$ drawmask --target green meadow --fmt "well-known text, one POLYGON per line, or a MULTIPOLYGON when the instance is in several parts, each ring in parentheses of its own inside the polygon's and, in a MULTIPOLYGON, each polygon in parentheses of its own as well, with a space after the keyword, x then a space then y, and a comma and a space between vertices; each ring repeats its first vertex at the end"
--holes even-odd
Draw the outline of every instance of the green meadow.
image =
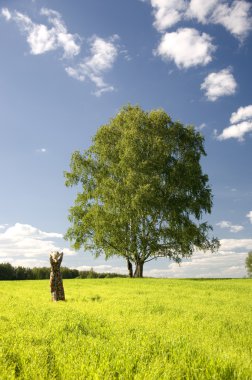
POLYGON ((63 280, 67 301, 55 303, 50 302, 49 284, 47 280, 35 281, 0 281, 0 379, 65 379, 69 380, 80 379, 145 379, 170 379, 200 379, 205 380, 224 379, 252 380, 252 280, 187 280, 165 279, 117 279, 63 280))

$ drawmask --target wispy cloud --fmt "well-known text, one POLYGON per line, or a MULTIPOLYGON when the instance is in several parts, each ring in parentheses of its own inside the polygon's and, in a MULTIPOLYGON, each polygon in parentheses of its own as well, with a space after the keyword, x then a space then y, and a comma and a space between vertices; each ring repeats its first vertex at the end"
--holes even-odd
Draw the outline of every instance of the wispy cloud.
POLYGON ((201 85, 201 89, 205 91, 205 95, 209 101, 215 101, 219 98, 223 96, 226 96, 235 94, 237 88, 237 84, 233 75, 231 71, 231 68, 227 68, 217 72, 210 73, 207 77, 206 77, 201 85))
POLYGON ((249 218, 251 225, 252 223, 252 211, 248 211, 250 212, 245 216, 249 218))
POLYGON ((201 123, 197 128, 197 130, 201 131, 206 128, 207 124, 206 126, 206 123, 201 123))
POLYGON ((78 35, 69 33, 61 16, 60 13, 50 9, 44 8, 41 9, 40 14, 46 17, 48 22, 53 26, 49 27, 44 24, 35 23, 25 14, 15 11, 11 12, 8 8, 2 8, 2 16, 4 16, 7 21, 13 21, 17 24, 19 28, 26 36, 27 41, 30 47, 30 53, 36 55, 43 54, 47 52, 59 49, 63 49, 63 56, 66 58, 70 58, 79 54, 80 52, 80 39, 78 35))
POLYGON ((40 148, 36 149, 36 152, 39 153, 46 153, 47 151, 47 149, 45 148, 40 148))
MULTIPOLYGON (((7 8, 2 8, 1 13, 6 20, 15 22, 18 26, 20 30, 25 36, 30 48, 30 53, 34 55, 38 55, 57 50, 62 48, 64 60, 75 57, 80 55, 82 38, 77 34, 69 33, 60 13, 54 10, 46 8, 41 8, 40 15, 46 17, 46 24, 36 23, 31 20, 31 18, 24 14, 16 11, 11 11, 7 8)), ((73 78, 83 82, 87 79, 91 81, 95 86, 94 95, 99 96, 106 92, 110 92, 115 90, 114 86, 107 83, 104 78, 105 72, 111 70, 118 56, 119 52, 125 55, 125 59, 129 59, 129 56, 125 54, 127 50, 120 52, 118 43, 119 35, 114 35, 106 39, 96 36, 86 40, 89 48, 89 55, 72 63, 65 68, 66 73, 73 78)))
POLYGON ((118 55, 118 44, 117 42, 119 38, 116 34, 108 39, 103 39, 99 37, 95 36, 91 39, 90 46, 90 55, 84 59, 79 63, 75 66, 70 66, 65 69, 68 75, 80 81, 84 81, 88 79, 94 83, 96 87, 95 94, 98 96, 105 92, 114 91, 114 87, 106 83, 103 76, 106 71, 112 69, 118 55))
POLYGON ((211 62, 212 58, 212 54, 216 48, 212 43, 212 38, 208 34, 204 33, 200 34, 196 29, 190 28, 181 28, 176 31, 169 33, 165 33, 162 37, 159 45, 155 52, 156 55, 160 56, 163 60, 170 61, 174 61, 178 68, 187 68, 200 65, 203 66, 211 62))
POLYGON ((241 142, 244 141, 244 137, 246 133, 252 132, 252 105, 251 105, 244 107, 240 107, 237 111, 232 113, 230 120, 231 125, 224 129, 221 134, 216 136, 218 140, 224 140, 232 138, 234 138, 241 142))
POLYGON ((227 221, 223 220, 216 224, 218 226, 223 229, 227 229, 231 232, 236 233, 241 231, 245 228, 243 226, 239 225, 234 225, 229 221, 227 221))
POLYGON ((1 13, 4 18, 8 21, 11 20, 12 16, 8 8, 2 8, 1 13))

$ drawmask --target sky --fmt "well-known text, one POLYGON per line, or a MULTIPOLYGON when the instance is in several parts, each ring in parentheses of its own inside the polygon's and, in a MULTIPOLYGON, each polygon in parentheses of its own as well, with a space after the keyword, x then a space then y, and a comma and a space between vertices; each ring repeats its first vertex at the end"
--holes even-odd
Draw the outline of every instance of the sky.
POLYGON ((0 261, 27 267, 49 266, 48 256, 52 250, 64 250, 64 266, 85 270, 91 267, 96 271, 127 273, 125 260, 113 258, 106 262, 103 256, 96 259, 88 252, 75 252, 63 238, 69 226, 68 211, 74 201, 78 189, 65 187, 63 171, 68 170, 72 152, 78 150, 83 151, 89 147, 98 128, 110 120, 126 104, 140 105, 146 111, 158 108, 164 109, 172 118, 186 124, 193 124, 204 136, 207 155, 202 161, 203 170, 208 175, 214 198, 212 213, 203 217, 213 226, 213 234, 220 239, 221 246, 217 254, 198 252, 190 259, 179 265, 167 259, 152 261, 144 266, 144 276, 180 278, 185 277, 246 277, 245 259, 252 246, 252 89, 251 85, 252 65, 252 2, 248 0, 105 0, 68 1, 64 0, 0 0, 0 43, 1 59, 0 82, 0 171, 1 175, 0 198, 0 261))

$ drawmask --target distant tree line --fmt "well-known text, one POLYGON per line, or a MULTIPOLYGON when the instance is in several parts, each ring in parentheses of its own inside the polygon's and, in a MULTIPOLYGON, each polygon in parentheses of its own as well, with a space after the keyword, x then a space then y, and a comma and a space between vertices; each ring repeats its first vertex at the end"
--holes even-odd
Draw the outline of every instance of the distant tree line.
MULTIPOLYGON (((0 280, 31 280, 50 279, 50 273, 51 269, 48 267, 41 267, 27 268, 20 266, 14 267, 9 263, 0 263, 0 280)), ((95 272, 92 268, 86 271, 80 271, 76 269, 71 269, 66 267, 62 267, 61 272, 63 279, 67 279, 80 278, 84 279, 87 278, 102 278, 123 277, 127 277, 127 276, 114 273, 99 273, 95 272)))

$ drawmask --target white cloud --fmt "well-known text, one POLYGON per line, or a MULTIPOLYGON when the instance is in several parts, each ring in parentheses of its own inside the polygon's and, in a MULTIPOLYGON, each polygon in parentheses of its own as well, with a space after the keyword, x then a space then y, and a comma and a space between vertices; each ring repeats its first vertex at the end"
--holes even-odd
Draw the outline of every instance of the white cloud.
POLYGON ((221 24, 232 34, 237 38, 241 40, 247 37, 252 28, 252 19, 250 15, 251 5, 249 2, 241 0, 235 0, 230 5, 226 2, 222 2, 216 7, 215 7, 212 15, 210 19, 213 23, 221 24))
POLYGON ((154 269, 144 270, 144 276, 178 278, 229 278, 227 277, 236 278, 247 276, 244 264, 247 252, 237 253, 233 251, 224 252, 222 251, 217 254, 196 253, 187 261, 183 262, 179 265, 173 262, 162 269, 154 269))
POLYGON ((49 262, 48 260, 32 259, 33 258, 26 259, 8 258, 0 258, 0 262, 3 263, 9 263, 13 266, 16 267, 21 266, 26 268, 41 267, 47 267, 49 266, 49 262))
POLYGON ((246 276, 246 272, 244 263, 247 255, 247 251, 251 249, 252 245, 252 239, 223 239, 220 241, 221 245, 220 251, 216 254, 198 252, 193 255, 192 258, 184 262, 179 266, 175 263, 170 264, 167 269, 154 269, 149 271, 149 275, 157 277, 172 277, 179 278, 183 277, 196 278, 206 277, 211 278, 240 277, 246 276))
POLYGON ((12 20, 17 23, 21 31, 26 35, 27 41, 30 47, 30 53, 36 55, 43 54, 49 51, 55 50, 59 48, 63 49, 65 58, 69 58, 79 54, 80 50, 79 38, 77 34, 72 34, 68 33, 67 29, 59 13, 50 9, 42 8, 41 13, 42 15, 47 17, 48 21, 53 26, 50 28, 44 24, 36 24, 27 16, 17 11, 11 12, 5 7, 2 11, 2 15, 8 20, 12 20))
POLYGON ((236 92, 237 84, 229 67, 218 72, 214 72, 209 74, 204 80, 204 81, 201 85, 201 89, 205 91, 205 95, 208 99, 210 101, 216 101, 219 97, 223 96, 232 95, 236 92))
POLYGON ((37 228, 27 224, 16 223, 16 224, 7 228, 4 232, 0 232, 0 257, 8 260, 15 257, 30 258, 36 258, 39 256, 48 255, 51 251, 58 250, 63 250, 66 255, 71 255, 76 254, 67 248, 58 245, 55 241, 56 238, 62 240, 63 236, 62 234, 51 232, 45 232, 37 228))
POLYGON ((174 25, 182 19, 184 12, 186 9, 186 2, 183 0, 151 0, 151 4, 154 9, 154 18, 155 16, 154 27, 159 31, 163 31, 168 28, 169 28, 174 25))
POLYGON ((192 18, 196 18, 199 22, 203 23, 207 23, 208 19, 208 18, 216 6, 218 4, 219 0, 208 0, 203 2, 202 0, 191 0, 188 6, 187 13, 187 17, 192 18))
POLYGON ((252 211, 251 211, 245 216, 249 218, 251 225, 252 223, 252 211))
POLYGON ((91 71, 98 74, 109 69, 111 69, 118 54, 117 47, 115 43, 118 39, 118 35, 114 35, 106 41, 106 40, 98 37, 94 37, 92 42, 90 51, 91 53, 90 57, 86 61, 86 66, 90 68, 91 71))
MULTIPOLYGON (((223 239, 220 241, 221 247, 219 252, 215 254, 209 253, 197 252, 189 259, 181 263, 181 265, 165 259, 161 259, 155 263, 157 263, 156 268, 153 268, 153 261, 144 265, 144 276, 159 277, 182 278, 225 278, 229 277, 233 278, 237 278, 246 276, 245 263, 244 265, 248 250, 252 250, 252 239, 223 239)), ((104 264, 100 265, 80 266, 75 269, 82 270, 90 270, 91 266, 95 272, 105 272, 109 273, 113 272, 127 274, 126 266, 115 266, 104 264)))
POLYGON ((218 136, 217 137, 218 140, 224 140, 232 138, 234 138, 241 142, 244 141, 244 135, 249 132, 252 132, 252 120, 250 121, 245 121, 238 124, 233 125, 228 127, 224 129, 222 133, 218 136))
POLYGON ((187 68, 200 65, 205 65, 212 61, 212 54, 216 48, 212 43, 212 38, 208 34, 204 33, 200 34, 196 29, 188 28, 181 28, 174 32, 164 34, 158 47, 155 52, 155 54, 161 56, 165 60, 173 60, 179 68, 187 68))
MULTIPOLYGON (((175 263, 163 259, 164 264, 162 269, 157 268, 151 269, 151 263, 146 264, 144 268, 144 275, 156 277, 171 277, 175 278, 184 277, 220 277, 242 277, 246 275, 244 264, 245 259, 248 251, 252 249, 252 239, 222 239, 219 253, 215 254, 198 252, 193 255, 192 258, 184 262, 179 266, 175 263)), ((0 262, 8 262, 15 266, 33 267, 36 266, 49 266, 48 254, 53 250, 63 250, 65 256, 72 256, 76 253, 67 248, 60 247, 55 243, 54 239, 61 239, 62 235, 58 233, 42 231, 30 225, 17 223, 13 226, 7 228, 4 232, 0 232, 0 262)), ((98 272, 127 274, 127 269, 125 264, 109 265, 105 262, 97 265, 91 265, 77 266, 76 269, 81 270, 90 270, 92 266, 94 271, 98 272)))
POLYGON ((115 62, 118 55, 118 48, 117 41, 119 36, 115 35, 106 40, 96 36, 91 40, 90 55, 86 58, 80 63, 74 67, 68 67, 65 69, 68 75, 80 81, 85 81, 87 78, 95 84, 96 88, 95 94, 98 96, 104 92, 113 91, 114 87, 110 85, 105 82, 103 77, 104 73, 112 68, 115 62))
POLYGON ((252 249, 252 239, 221 239, 220 242, 222 251, 231 251, 243 249, 248 250, 252 249))
POLYGON ((244 228, 243 226, 239 225, 231 225, 233 224, 229 221, 222 221, 216 224, 216 225, 220 227, 221 228, 227 228, 230 232, 234 232, 235 233, 243 230, 244 228))
POLYGON ((227 1, 219 0, 209 0, 204 2, 201 0, 191 0, 189 4, 186 16, 190 18, 196 18, 198 22, 200 22, 204 24, 209 23, 220 24, 228 31, 237 38, 241 40, 245 39, 252 28, 252 20, 250 15, 251 5, 249 2, 242 0, 235 0, 230 5, 227 1))
POLYGON ((49 21, 49 22, 55 27, 51 29, 53 30, 54 28, 57 39, 58 45, 62 47, 64 50, 66 58, 67 57, 71 57, 79 54, 80 50, 80 45, 76 41, 80 39, 79 38, 77 34, 74 35, 70 33, 68 33, 67 29, 62 19, 61 14, 53 10, 45 8, 41 8, 41 14, 47 16, 49 21))
POLYGON ((128 274, 128 270, 127 270, 126 266, 122 267, 118 266, 114 266, 102 264, 103 265, 85 266, 79 266, 74 269, 78 269, 80 271, 88 271, 92 269, 96 272, 99 273, 115 273, 124 274, 128 274))
POLYGON ((202 130, 205 128, 206 128, 206 123, 203 123, 201 124, 196 128, 201 131, 202 130))
POLYGON ((232 124, 235 123, 245 120, 250 119, 252 119, 252 105, 249 105, 249 106, 237 108, 239 109, 237 111, 232 113, 230 120, 230 121, 232 124))
POLYGON ((199 0, 193 0, 189 1, 181 0, 149 0, 153 8, 153 12, 155 20, 154 22, 154 26, 159 32, 163 32, 181 21, 185 21, 189 19, 196 19, 199 23, 208 24, 212 23, 221 25, 235 37, 241 40, 247 37, 252 28, 251 8, 252 6, 249 1, 241 0, 234 0, 233 2, 225 0, 209 0, 205 1, 199 0))
MULTIPOLYGON (((46 18, 51 27, 47 25, 34 23, 27 15, 16 11, 10 12, 8 8, 3 8, 1 11, 3 17, 7 20, 13 20, 19 27, 19 28, 26 36, 27 41, 30 47, 31 54, 37 55, 56 50, 60 48, 64 50, 63 58, 72 58, 80 53, 80 37, 76 34, 72 34, 68 32, 66 27, 59 12, 45 8, 41 9, 40 14, 46 18)), ((118 47, 117 40, 119 39, 118 35, 114 35, 106 40, 96 36, 89 40, 90 54, 79 63, 73 66, 69 66, 65 68, 66 73, 73 78, 82 81, 88 79, 96 85, 94 93, 97 97, 106 92, 110 92, 116 90, 113 86, 105 82, 104 77, 104 73, 112 68, 118 56, 118 47)), ((45 152, 43 147, 39 152, 45 152)))
POLYGON ((9 12, 8 8, 2 8, 1 13, 4 18, 8 21, 11 20, 12 17, 10 11, 9 12))
POLYGON ((45 148, 40 148, 35 150, 37 151, 35 152, 42 153, 46 153, 47 151, 47 149, 45 148))
POLYGON ((225 140, 230 138, 234 138, 241 142, 244 141, 244 135, 247 133, 252 132, 252 105, 251 105, 244 107, 240 107, 237 111, 232 113, 230 120, 231 123, 239 122, 236 124, 231 125, 227 127, 226 127, 220 135, 216 135, 217 139, 220 140, 225 140))

